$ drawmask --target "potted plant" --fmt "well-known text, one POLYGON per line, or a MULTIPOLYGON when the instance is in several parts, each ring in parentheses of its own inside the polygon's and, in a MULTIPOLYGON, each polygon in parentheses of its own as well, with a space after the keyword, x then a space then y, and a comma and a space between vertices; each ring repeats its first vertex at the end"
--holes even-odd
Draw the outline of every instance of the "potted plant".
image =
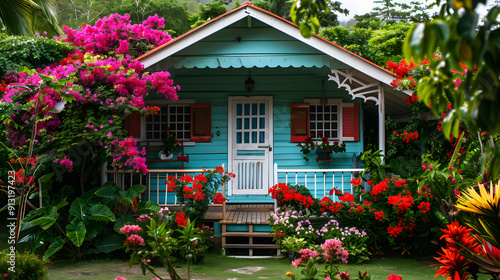
POLYGON ((301 151, 304 155, 303 158, 308 162, 308 155, 312 151, 316 151, 317 157, 316 161, 323 160, 331 160, 331 153, 333 152, 337 153, 346 151, 346 145, 343 143, 339 145, 336 141, 331 144, 327 137, 315 138, 310 136, 306 138, 305 143, 299 143, 297 146, 301 147, 301 151))
POLYGON ((321 139, 321 143, 317 144, 316 145, 316 154, 318 155, 316 160, 331 160, 331 153, 334 152, 336 153, 341 152, 345 152, 346 150, 346 146, 343 142, 340 146, 336 141, 332 144, 330 144, 327 137, 322 137, 321 139))
POLYGON ((283 239, 283 240, 281 244, 281 251, 288 254, 290 261, 294 260, 297 253, 302 249, 306 247, 307 247, 307 243, 304 238, 299 238, 295 236, 288 236, 283 239))
POLYGON ((166 132, 162 134, 163 147, 162 148, 159 153, 158 157, 163 160, 167 160, 172 158, 173 156, 173 152, 176 148, 177 150, 176 141, 176 137, 174 133, 170 132, 170 128, 167 127, 166 132))

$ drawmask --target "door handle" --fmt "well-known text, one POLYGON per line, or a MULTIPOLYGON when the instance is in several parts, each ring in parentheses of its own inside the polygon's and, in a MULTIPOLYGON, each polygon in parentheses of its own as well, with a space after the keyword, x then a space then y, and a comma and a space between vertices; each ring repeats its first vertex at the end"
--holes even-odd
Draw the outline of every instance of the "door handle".
POLYGON ((268 145, 264 146, 258 146, 258 148, 268 148, 270 152, 271 150, 272 152, 272 146, 268 145))
POLYGON ((265 146, 258 146, 258 148, 268 148, 271 146, 267 145, 265 146))

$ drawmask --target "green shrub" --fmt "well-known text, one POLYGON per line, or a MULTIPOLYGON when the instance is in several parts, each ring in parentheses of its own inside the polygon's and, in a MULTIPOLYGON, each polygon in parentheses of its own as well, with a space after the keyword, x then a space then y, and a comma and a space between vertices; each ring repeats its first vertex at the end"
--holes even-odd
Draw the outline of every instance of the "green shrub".
POLYGON ((7 71, 15 72, 21 67, 26 67, 30 69, 34 69, 46 66, 56 62, 59 62, 67 56, 69 52, 74 50, 75 48, 66 43, 63 43, 55 40, 36 37, 10 36, 0 34, 0 77, 5 75, 7 71))
POLYGON ((8 250, 0 251, 0 274, 3 278, 11 280, 28 280, 44 279, 47 275, 47 269, 45 265, 45 261, 43 261, 34 254, 30 252, 26 252, 21 254, 17 251, 15 257, 14 272, 8 269, 11 267, 9 252, 8 250))

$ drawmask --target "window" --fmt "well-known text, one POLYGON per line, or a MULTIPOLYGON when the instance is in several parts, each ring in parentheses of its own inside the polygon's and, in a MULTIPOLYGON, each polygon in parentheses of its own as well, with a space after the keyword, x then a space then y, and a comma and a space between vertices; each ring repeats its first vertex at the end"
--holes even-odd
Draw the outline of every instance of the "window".
POLYGON ((359 141, 360 128, 359 115, 359 103, 344 103, 339 99, 328 99, 326 104, 321 104, 319 99, 305 99, 303 103, 291 103, 291 142, 304 142, 308 136, 313 135, 316 137, 326 137, 331 141, 359 141))
POLYGON ((150 115, 146 118, 146 140, 153 141, 161 141, 161 134, 170 128, 170 132, 174 133, 177 139, 187 141, 191 140, 191 108, 190 104, 169 104, 159 106, 160 110, 158 114, 150 115))
POLYGON ((181 100, 183 101, 169 102, 150 101, 147 105, 160 107, 160 111, 156 114, 142 117, 137 113, 133 113, 127 116, 124 125, 129 134, 138 140, 147 141, 161 141, 162 133, 169 128, 172 133, 175 133, 177 139, 187 142, 211 142, 211 104, 207 103, 194 103, 194 100, 181 100))
POLYGON ((331 140, 339 140, 339 115, 338 105, 332 105, 310 104, 310 133, 318 137, 326 137, 331 140))

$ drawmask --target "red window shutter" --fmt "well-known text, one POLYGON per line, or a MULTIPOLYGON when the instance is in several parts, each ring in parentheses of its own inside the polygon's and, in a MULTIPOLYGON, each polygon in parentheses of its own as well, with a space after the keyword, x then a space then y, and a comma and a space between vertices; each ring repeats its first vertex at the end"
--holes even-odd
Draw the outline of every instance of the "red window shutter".
POLYGON ((126 117, 124 121, 124 127, 125 129, 129 134, 131 136, 134 138, 141 138, 141 116, 139 113, 133 112, 126 117))
POLYGON ((354 139, 350 141, 360 141, 359 136, 360 132, 359 130, 360 126, 359 117, 359 103, 348 103, 343 105, 342 110, 342 138, 349 138, 354 139))
POLYGON ((191 105, 191 141, 196 142, 211 142, 211 104, 205 103, 195 103, 191 105))
POLYGON ((296 143, 301 142, 305 142, 306 138, 310 135, 310 107, 309 103, 291 103, 291 141, 296 143))

